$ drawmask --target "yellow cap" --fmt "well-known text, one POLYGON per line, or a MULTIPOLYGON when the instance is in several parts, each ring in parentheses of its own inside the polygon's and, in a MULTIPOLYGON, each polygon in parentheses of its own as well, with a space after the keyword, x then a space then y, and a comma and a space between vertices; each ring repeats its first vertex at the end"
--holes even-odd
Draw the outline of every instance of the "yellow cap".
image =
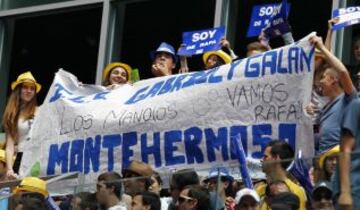
POLYGON ((30 82, 35 84, 36 88, 36 93, 38 93, 41 89, 41 85, 37 83, 35 79, 29 70, 28 72, 27 72, 20 74, 15 82, 12 82, 11 87, 12 90, 14 90, 18 85, 26 82, 30 82))
POLYGON ((21 182, 18 187, 17 186, 14 190, 15 195, 16 193, 25 192, 35 192, 44 195, 44 197, 48 197, 49 194, 47 190, 46 183, 45 181, 36 177, 25 177, 21 182))
POLYGON ((211 55, 216 55, 220 57, 225 63, 226 64, 230 63, 232 62, 232 58, 226 53, 222 50, 217 50, 219 51, 210 51, 203 54, 203 61, 205 65, 208 59, 211 55))
POLYGON ((127 80, 129 81, 131 77, 132 68, 127 64, 119 62, 113 62, 115 63, 111 63, 106 66, 103 72, 103 82, 106 79, 111 71, 112 70, 117 67, 120 67, 125 69, 128 75, 128 76, 127 80))
POLYGON ((321 155, 319 159, 319 165, 322 170, 323 168, 325 163, 325 159, 330 156, 332 156, 338 154, 340 151, 340 146, 338 145, 336 146, 335 146, 326 152, 321 155))

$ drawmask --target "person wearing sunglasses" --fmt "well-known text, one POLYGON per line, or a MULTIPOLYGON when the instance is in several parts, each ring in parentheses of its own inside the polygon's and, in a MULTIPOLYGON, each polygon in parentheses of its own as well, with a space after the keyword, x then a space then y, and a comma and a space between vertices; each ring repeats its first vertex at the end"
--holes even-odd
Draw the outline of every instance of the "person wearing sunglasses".
POLYGON ((207 189, 199 185, 191 185, 186 187, 180 192, 176 205, 178 208, 178 210, 210 210, 212 209, 210 203, 209 193, 207 189))
POLYGON ((181 191, 183 191, 187 185, 198 185, 200 184, 199 177, 195 170, 193 169, 183 169, 175 172, 172 176, 170 180, 170 192, 172 199, 170 203, 169 202, 168 210, 177 210, 177 201, 180 195, 181 191))
POLYGON ((314 188, 312 193, 312 197, 313 203, 312 201, 312 206, 314 210, 333 210, 334 208, 333 202, 332 199, 333 192, 330 186, 331 186, 329 182, 323 181, 321 182, 319 182, 314 188))

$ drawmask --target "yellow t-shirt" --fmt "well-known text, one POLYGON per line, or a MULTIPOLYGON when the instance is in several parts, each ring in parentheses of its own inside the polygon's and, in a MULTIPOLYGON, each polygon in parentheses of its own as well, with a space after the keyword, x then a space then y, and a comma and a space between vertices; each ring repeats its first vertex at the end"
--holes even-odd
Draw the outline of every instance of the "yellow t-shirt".
MULTIPOLYGON (((307 200, 306 195, 304 189, 300 186, 296 184, 289 179, 288 178, 285 180, 284 181, 289 188, 291 192, 298 196, 298 197, 300 201, 300 210, 305 210, 306 208, 306 202, 307 200)), ((261 210, 269 210, 270 208, 264 200, 265 196, 265 193, 267 185, 268 184, 264 183, 256 187, 256 191, 260 197, 261 199, 261 210)))

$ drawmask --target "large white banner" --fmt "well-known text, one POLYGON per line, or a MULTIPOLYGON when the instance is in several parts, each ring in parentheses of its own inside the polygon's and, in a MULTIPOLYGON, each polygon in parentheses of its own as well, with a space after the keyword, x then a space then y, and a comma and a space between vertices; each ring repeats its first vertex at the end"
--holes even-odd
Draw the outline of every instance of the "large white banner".
POLYGON ((311 156, 313 152, 312 122, 304 115, 304 107, 310 100, 314 65, 314 49, 309 43, 307 37, 297 43, 290 45, 213 69, 144 80, 131 85, 124 85, 112 91, 100 86, 88 85, 79 85, 77 78, 68 72, 59 71, 56 76, 45 100, 35 120, 30 141, 26 142, 26 146, 21 167, 21 175, 28 175, 32 166, 39 167, 43 176, 80 172, 86 175, 86 179, 94 181, 96 176, 102 172, 115 170, 119 171, 132 160, 139 160, 150 163, 156 170, 162 172, 185 168, 210 168, 216 165, 238 165, 237 155, 233 148, 231 141, 236 138, 241 138, 251 175, 255 175, 260 168, 259 161, 262 157, 266 144, 272 139, 281 139, 290 143, 297 151, 301 149, 304 155, 311 156))

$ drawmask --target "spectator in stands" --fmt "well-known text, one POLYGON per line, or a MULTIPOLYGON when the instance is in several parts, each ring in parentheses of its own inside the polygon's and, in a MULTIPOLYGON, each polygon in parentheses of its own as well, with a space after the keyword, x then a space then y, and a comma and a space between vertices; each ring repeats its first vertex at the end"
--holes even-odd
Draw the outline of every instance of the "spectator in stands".
POLYGON ((150 54, 152 62, 152 72, 154 76, 158 77, 172 75, 175 68, 176 68, 176 64, 178 59, 174 49, 171 45, 165 42, 162 42, 158 48, 150 54))
POLYGON ((23 196, 25 197, 21 197, 15 205, 16 205, 14 210, 48 210, 50 209, 46 206, 45 201, 43 197, 37 197, 27 196, 23 196))
POLYGON ((330 65, 324 72, 321 80, 320 81, 321 90, 323 95, 329 97, 329 103, 324 106, 319 117, 320 121, 319 154, 323 153, 339 144, 340 134, 341 120, 343 116, 345 108, 351 100, 357 97, 357 94, 348 71, 341 61, 332 54, 324 45, 321 38, 313 35, 309 40, 323 55, 325 60, 330 65))
MULTIPOLYGON (((162 190, 163 182, 161 178, 159 173, 154 171, 153 175, 151 177, 151 184, 149 188, 149 191, 154 193, 160 196, 162 190)), ((171 197, 162 197, 160 198, 161 204, 161 209, 163 210, 167 210, 169 205, 172 201, 171 197)))
POLYGON ((333 191, 337 201, 340 209, 350 209, 359 210, 360 208, 360 162, 359 154, 360 150, 360 126, 359 122, 360 116, 360 99, 358 98, 350 102, 350 103, 346 109, 341 125, 341 132, 340 149, 338 165, 340 170, 336 170, 334 177, 334 182, 333 191))
POLYGON ((340 150, 340 146, 338 145, 328 151, 322 154, 319 159, 319 165, 321 172, 320 177, 320 181, 330 181, 333 174, 334 174, 336 167, 338 160, 337 162, 338 157, 337 156, 340 150))
POLYGON ((151 184, 151 176, 153 175, 153 171, 150 165, 147 164, 139 161, 135 160, 131 162, 129 166, 123 168, 122 173, 123 174, 125 191, 127 194, 133 197, 136 193, 141 192, 149 191, 149 188, 151 184))
POLYGON ((118 173, 114 172, 107 172, 100 175, 99 174, 98 181, 96 187, 97 188, 96 195, 97 202, 107 210, 125 210, 130 209, 130 205, 126 202, 121 193, 122 193, 122 186, 121 177, 118 173))
POLYGON ((161 208, 160 196, 152 192, 137 192, 132 201, 132 206, 131 210, 160 210, 161 208))
POLYGON ((246 56, 249 57, 265 52, 269 50, 269 48, 268 48, 264 45, 259 42, 252 42, 247 45, 247 52, 246 56))
POLYGON ((119 62, 113 62, 115 63, 111 63, 106 66, 103 72, 103 80, 102 85, 107 87, 109 89, 113 89, 117 87, 117 85, 125 84, 129 82, 130 82, 131 78, 132 68, 127 64, 119 62))
POLYGON ((290 190, 289 188, 284 181, 278 180, 277 180, 268 184, 266 188, 265 195, 266 195, 264 201, 265 202, 267 203, 267 206, 270 206, 272 201, 272 198, 281 193, 288 192, 290 192, 290 190))
POLYGON ((179 197, 180 192, 188 185, 199 185, 199 178, 197 174, 194 169, 185 169, 177 171, 172 175, 170 183, 170 189, 172 200, 172 201, 169 206, 168 210, 172 210, 177 209, 175 205, 179 197))
POLYGON ((333 194, 330 183, 328 182, 319 182, 314 188, 312 194, 312 206, 313 210, 333 210, 334 208, 333 202, 332 199, 333 194))
POLYGON ((160 193, 162 189, 163 182, 159 174, 159 173, 154 171, 152 176, 151 177, 151 184, 149 188, 149 191, 154 193, 160 196, 160 193))
POLYGON ((203 187, 199 185, 189 185, 191 186, 186 186, 180 193, 178 197, 176 205, 177 205, 178 209, 179 210, 210 210, 211 208, 209 196, 209 193, 206 188, 203 187))
POLYGON ((87 192, 82 192, 75 194, 72 200, 72 201, 71 205, 73 210, 98 210, 98 204, 96 201, 96 194, 91 193, 87 192))
POLYGON ((205 67, 206 71, 207 69, 211 69, 222 65, 231 63, 232 61, 232 60, 231 56, 230 56, 222 50, 217 50, 219 51, 210 51, 203 54, 203 60, 205 67))
POLYGON ((227 37, 222 37, 222 40, 221 38, 220 43, 222 51, 223 51, 229 55, 230 55, 232 61, 233 60, 234 60, 238 58, 238 56, 236 55, 231 47, 230 42, 225 38, 227 37))
POLYGON ((299 208, 301 204, 300 203, 299 197, 295 194, 290 192, 283 192, 285 193, 280 193, 273 197, 272 200, 271 206, 270 206, 272 210, 298 210, 302 208, 299 208))
MULTIPOLYGON (((276 181, 284 181, 291 192, 292 192, 298 196, 300 200, 300 209, 303 210, 305 209, 306 197, 304 189, 289 179, 287 176, 288 175, 286 170, 290 164, 292 159, 294 158, 294 152, 290 145, 286 141, 275 140, 270 142, 269 142, 265 149, 263 159, 262 168, 267 177, 267 183, 270 183, 276 181)), ((256 190, 259 196, 262 198, 266 196, 266 190, 267 184, 263 184, 257 186, 256 190)), ((261 209, 267 209, 268 207, 266 203, 262 203, 261 209)))
POLYGON ((32 196, 38 198, 43 198, 48 208, 52 210, 60 210, 50 195, 49 197, 49 193, 47 190, 47 183, 43 180, 39 178, 35 177, 25 177, 18 186, 14 189, 13 194, 22 196, 27 195, 32 196))
POLYGON ((244 188, 236 193, 235 202, 235 210, 260 210, 260 198, 258 194, 254 190, 246 188, 244 188))
POLYGON ((207 183, 208 189, 211 193, 210 195, 210 199, 214 207, 216 200, 214 199, 218 199, 217 204, 220 209, 225 207, 225 203, 227 198, 230 197, 235 197, 235 193, 233 192, 233 188, 232 183, 234 179, 230 174, 228 170, 224 167, 215 167, 210 170, 208 178, 203 181, 207 183), (220 181, 219 183, 217 182, 220 181))
POLYGON ((29 140, 29 134, 33 121, 38 109, 36 95, 41 89, 41 85, 37 83, 31 72, 26 72, 19 75, 16 81, 12 82, 11 87, 12 91, 4 112, 2 124, 4 127, 6 135, 6 162, 8 167, 7 172, 7 176, 10 178, 15 178, 16 174, 11 166, 18 168, 20 163, 22 153, 25 141, 29 140), (18 149, 18 155, 17 160, 18 164, 14 165, 13 157, 16 153, 16 145, 18 149))
POLYGON ((353 51, 356 62, 355 66, 351 66, 352 72, 356 74, 356 80, 358 91, 360 91, 360 37, 358 34, 358 36, 354 38, 353 45, 353 51))

